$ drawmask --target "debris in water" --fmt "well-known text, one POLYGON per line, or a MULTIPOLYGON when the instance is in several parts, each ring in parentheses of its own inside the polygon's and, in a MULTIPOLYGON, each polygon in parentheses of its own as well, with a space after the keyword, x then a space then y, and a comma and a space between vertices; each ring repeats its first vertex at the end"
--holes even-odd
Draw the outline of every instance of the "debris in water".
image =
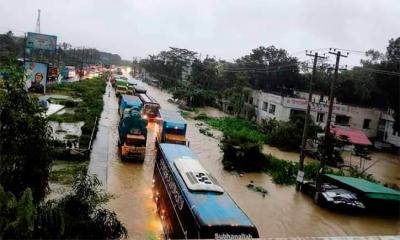
POLYGON ((249 181, 251 182, 247 185, 247 189, 248 188, 256 192, 257 192, 261 193, 264 198, 268 192, 266 189, 261 186, 256 186, 253 181, 249 181))

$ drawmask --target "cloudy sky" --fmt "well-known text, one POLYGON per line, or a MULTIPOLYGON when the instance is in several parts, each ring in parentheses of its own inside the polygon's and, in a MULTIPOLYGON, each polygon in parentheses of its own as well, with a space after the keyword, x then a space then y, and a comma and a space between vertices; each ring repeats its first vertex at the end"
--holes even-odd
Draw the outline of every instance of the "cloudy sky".
MULTIPOLYGON (((134 57, 145 57, 149 54, 153 54, 172 46, 191 49, 202 54, 229 60, 248 54, 254 47, 274 45, 286 49, 301 59, 305 59, 304 50, 321 49, 332 47, 364 51, 372 48, 384 51, 390 38, 400 37, 400 0, 333 0, 329 1, 315 0, 200 0, 193 1, 183 0, 35 0, 0 0, 0 33, 10 29, 18 35, 28 31, 34 31, 38 8, 42 9, 41 22, 41 32, 59 36, 59 41, 71 43, 76 46, 94 47, 101 50, 120 54, 125 60, 134 57)), ((343 64, 356 65, 362 55, 354 52, 349 59, 342 60, 343 64)))

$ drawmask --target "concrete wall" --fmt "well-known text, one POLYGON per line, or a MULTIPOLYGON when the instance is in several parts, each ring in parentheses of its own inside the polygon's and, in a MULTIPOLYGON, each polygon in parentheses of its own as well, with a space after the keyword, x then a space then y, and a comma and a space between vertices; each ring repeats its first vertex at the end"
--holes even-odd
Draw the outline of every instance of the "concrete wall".
MULTIPOLYGON (((305 98, 298 98, 284 97, 274 94, 264 92, 260 90, 253 90, 250 99, 252 104, 256 106, 257 123, 261 123, 263 119, 269 119, 274 118, 283 121, 289 121, 291 110, 303 111, 305 112, 307 108, 307 97, 305 93, 297 93, 305 98), (271 105, 275 105, 275 113, 270 113, 271 105), (264 103, 268 103, 268 109, 263 109, 264 103)), ((381 111, 377 109, 365 108, 334 103, 332 117, 332 123, 335 123, 336 116, 345 116, 349 117, 348 127, 361 130, 370 138, 376 137, 378 129, 378 127, 381 111), (370 122, 368 128, 363 128, 364 120, 370 118, 370 122)), ((324 129, 328 113, 328 106, 327 102, 319 102, 319 95, 315 94, 313 96, 315 101, 311 105, 311 109, 310 113, 311 119, 324 129), (323 115, 322 121, 317 122, 317 115, 323 115)))

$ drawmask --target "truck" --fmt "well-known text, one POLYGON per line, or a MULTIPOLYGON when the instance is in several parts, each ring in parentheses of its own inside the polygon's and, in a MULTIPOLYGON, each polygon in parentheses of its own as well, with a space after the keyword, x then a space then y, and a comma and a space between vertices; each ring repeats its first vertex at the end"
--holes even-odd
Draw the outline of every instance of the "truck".
POLYGON ((141 100, 136 96, 123 94, 120 99, 119 106, 119 115, 122 116, 126 109, 136 108, 140 110, 143 108, 143 104, 141 100))
POLYGON ((183 145, 189 145, 189 142, 187 142, 186 137, 187 124, 179 112, 167 110, 159 109, 159 116, 156 120, 157 125, 156 132, 157 132, 156 141, 158 143, 171 143, 183 145))
POLYGON ((128 94, 133 95, 134 91, 134 88, 135 84, 133 83, 128 82, 128 79, 125 77, 121 77, 117 76, 115 80, 114 87, 115 85, 115 93, 117 96, 117 97, 121 95, 122 94, 128 94))
POLYGON ((158 115, 158 114, 160 107, 159 103, 153 98, 148 95, 144 93, 143 93, 138 94, 138 95, 143 104, 143 109, 142 114, 143 118, 147 119, 150 121, 154 120, 158 115))
POLYGON ((66 66, 63 68, 62 69, 60 73, 64 81, 65 80, 74 79, 76 76, 76 71, 74 66, 66 66))
POLYGON ((147 121, 141 117, 140 108, 136 106, 134 107, 125 109, 121 118, 118 130, 119 132, 119 141, 118 139, 119 152, 122 160, 132 160, 136 161, 143 162, 145 157, 147 136, 147 121))

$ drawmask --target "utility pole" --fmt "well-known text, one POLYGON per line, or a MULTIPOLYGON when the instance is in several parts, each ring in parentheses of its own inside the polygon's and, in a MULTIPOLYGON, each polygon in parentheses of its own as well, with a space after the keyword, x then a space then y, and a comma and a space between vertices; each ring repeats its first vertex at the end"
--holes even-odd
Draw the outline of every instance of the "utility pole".
POLYGON ((332 78, 330 86, 329 105, 327 120, 325 128, 324 143, 324 150, 323 155, 321 159, 321 165, 319 170, 317 174, 316 185, 316 192, 314 198, 315 202, 319 202, 319 195, 321 191, 322 181, 322 177, 327 159, 330 161, 332 157, 331 144, 332 144, 330 131, 330 127, 332 115, 334 100, 334 87, 335 83, 338 79, 338 75, 340 59, 342 57, 348 57, 349 53, 345 55, 335 49, 330 48, 329 53, 336 56, 336 60, 334 72, 334 77, 332 78))
MULTIPOLYGON (((299 159, 299 170, 298 174, 299 178, 302 178, 304 177, 304 164, 305 152, 307 136, 308 125, 310 116, 310 112, 312 100, 312 89, 315 78, 316 72, 317 62, 319 58, 324 59, 325 59, 325 56, 319 56, 317 51, 314 53, 306 51, 306 55, 314 57, 313 64, 312 75, 310 79, 309 86, 309 93, 305 118, 304 126, 303 130, 301 147, 300 151, 301 151, 299 159)), ((296 191, 301 189, 301 186, 302 180, 301 181, 297 181, 296 187, 296 191)))
MULTIPOLYGON (((342 54, 341 51, 336 51, 336 49, 330 49, 329 53, 334 55, 336 56, 336 60, 334 72, 334 76, 331 82, 330 89, 329 102, 329 106, 327 120, 325 128, 324 146, 325 150, 325 157, 326 155, 329 161, 330 161, 332 157, 332 153, 330 150, 330 144, 331 144, 329 140, 330 138, 330 128, 332 115, 334 100, 334 87, 335 83, 338 79, 338 71, 344 69, 339 69, 339 64, 341 56, 342 57, 348 57, 349 53, 345 55, 342 54)), ((323 157, 321 163, 321 167, 323 168, 325 167, 326 159, 327 158, 323 157)))

